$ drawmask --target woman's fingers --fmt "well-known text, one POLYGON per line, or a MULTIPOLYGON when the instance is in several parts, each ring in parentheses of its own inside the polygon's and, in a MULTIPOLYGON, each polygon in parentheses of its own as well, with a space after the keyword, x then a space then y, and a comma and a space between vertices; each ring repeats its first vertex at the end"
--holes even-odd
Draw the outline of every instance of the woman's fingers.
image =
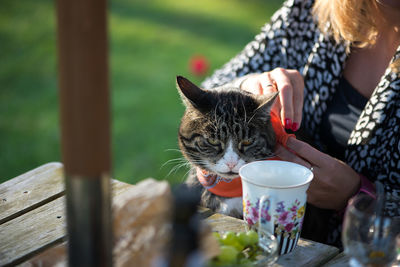
MULTIPOLYGON (((270 72, 265 72, 259 76, 258 82, 261 94, 267 95, 275 93, 278 91, 276 84, 276 83, 272 78, 270 74, 270 72)), ((272 109, 276 114, 280 114, 281 108, 281 106, 280 101, 275 101, 274 105, 273 105, 272 109)))
POLYGON ((295 70, 287 70, 290 74, 290 79, 291 79, 294 90, 293 91, 293 111, 294 111, 293 115, 293 119, 292 130, 295 131, 299 129, 302 118, 303 100, 305 99, 303 98, 304 92, 304 82, 303 78, 299 72, 295 70))
MULTIPOLYGON (((312 166, 310 163, 293 153, 286 149, 286 148, 279 144, 278 143, 275 152, 276 156, 283 160, 288 161, 299 164, 307 168, 311 168, 312 166)), ((288 138, 291 139, 295 139, 293 138, 288 138)))
POLYGON ((274 93, 278 91, 277 86, 276 88, 276 83, 272 78, 270 72, 267 72, 260 75, 259 80, 259 82, 263 90, 263 92, 262 93, 266 95, 274 93))
POLYGON ((242 89, 246 90, 255 94, 262 94, 267 95, 279 91, 279 100, 273 105, 273 110, 279 114, 282 122, 286 129, 290 129, 294 131, 298 130, 302 119, 303 97, 304 83, 301 74, 296 70, 289 70, 281 68, 277 68, 272 71, 250 76, 249 78, 242 83, 242 89))
POLYGON ((296 70, 285 69, 279 68, 275 68, 270 74, 271 78, 276 82, 277 88, 280 92, 281 112, 281 116, 282 122, 286 129, 290 129, 294 131, 298 130, 301 122, 302 117, 304 82, 302 77, 300 73, 296 70))
POLYGON ((314 166, 318 167, 326 164, 325 163, 325 162, 329 162, 329 156, 324 153, 321 152, 314 148, 310 145, 304 142, 294 138, 289 138, 286 145, 290 149, 294 151, 302 158, 306 160, 311 163, 314 168, 314 166))
POLYGON ((274 81, 276 82, 279 93, 279 97, 281 104, 281 117, 282 123, 286 129, 292 129, 292 125, 294 116, 293 103, 293 92, 295 89, 289 76, 289 72, 287 70, 280 68, 272 70, 271 75, 274 81))
POLYGON ((308 202, 320 208, 339 210, 345 207, 348 199, 355 194, 360 187, 360 177, 352 168, 343 162, 317 150, 308 144, 294 138, 289 138, 286 144, 288 149, 286 151, 281 149, 277 150, 284 160, 287 160, 298 163, 313 170, 314 177, 307 192, 308 196, 308 202), (293 156, 285 154, 286 152, 294 154, 293 156))

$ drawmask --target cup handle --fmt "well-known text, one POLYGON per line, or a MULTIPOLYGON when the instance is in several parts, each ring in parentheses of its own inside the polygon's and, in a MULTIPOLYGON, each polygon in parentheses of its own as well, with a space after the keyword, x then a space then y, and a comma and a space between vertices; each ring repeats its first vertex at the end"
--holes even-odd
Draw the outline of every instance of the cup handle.
POLYGON ((276 202, 274 198, 275 197, 263 195, 260 199, 259 204, 259 230, 263 231, 263 230, 268 232, 272 235, 274 235, 274 227, 275 225, 274 218, 271 211, 275 210, 276 202), (262 230, 263 224, 261 223, 263 219, 264 219, 270 222, 270 223, 266 224, 269 225, 263 229, 262 230), (267 212, 265 218, 263 218, 263 210, 264 210, 267 209, 267 212))

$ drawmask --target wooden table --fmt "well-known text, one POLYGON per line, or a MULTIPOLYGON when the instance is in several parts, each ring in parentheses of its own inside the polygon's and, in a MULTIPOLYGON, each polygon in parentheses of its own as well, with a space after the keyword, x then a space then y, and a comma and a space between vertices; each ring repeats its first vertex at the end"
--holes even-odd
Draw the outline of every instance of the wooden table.
MULTIPOLYGON (((14 266, 23 263, 39 253, 66 241, 65 200, 65 195, 63 179, 63 167, 61 163, 54 162, 46 164, 6 182, 0 184, 0 266, 14 266)), ((311 241, 300 239, 297 247, 292 253, 282 256, 274 266, 347 266, 347 258, 340 254, 337 248, 311 241)), ((215 231, 244 231, 244 221, 220 214, 215 214, 211 212, 203 212, 205 219, 215 231)), ((113 180, 113 194, 117 195, 128 189, 132 185, 113 180)))

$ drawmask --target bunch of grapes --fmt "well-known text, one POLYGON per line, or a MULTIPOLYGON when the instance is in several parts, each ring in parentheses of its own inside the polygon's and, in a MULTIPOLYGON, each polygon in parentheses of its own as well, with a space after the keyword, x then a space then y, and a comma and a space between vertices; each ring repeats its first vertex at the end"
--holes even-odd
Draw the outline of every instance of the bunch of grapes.
POLYGON ((220 246, 220 251, 219 255, 210 260, 209 264, 211 267, 228 266, 255 266, 257 261, 257 257, 263 253, 263 251, 258 245, 258 234, 254 230, 250 230, 246 232, 240 232, 236 234, 233 232, 227 232, 221 236, 217 231, 213 233, 215 237, 218 241, 220 246))

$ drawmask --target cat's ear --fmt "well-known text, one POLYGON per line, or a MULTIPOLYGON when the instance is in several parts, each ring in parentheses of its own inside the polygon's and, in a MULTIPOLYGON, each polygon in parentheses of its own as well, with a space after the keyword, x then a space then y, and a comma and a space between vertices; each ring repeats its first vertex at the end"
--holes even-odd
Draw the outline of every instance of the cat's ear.
POLYGON ((277 92, 267 95, 262 95, 258 97, 259 105, 259 106, 257 109, 258 112, 263 112, 267 115, 269 116, 271 109, 276 99, 279 94, 279 92, 277 92))
POLYGON ((207 92, 194 84, 187 79, 181 76, 177 76, 176 79, 177 87, 183 101, 186 106, 186 107, 191 106, 198 109, 203 109, 208 107, 209 105, 207 94, 207 92))

